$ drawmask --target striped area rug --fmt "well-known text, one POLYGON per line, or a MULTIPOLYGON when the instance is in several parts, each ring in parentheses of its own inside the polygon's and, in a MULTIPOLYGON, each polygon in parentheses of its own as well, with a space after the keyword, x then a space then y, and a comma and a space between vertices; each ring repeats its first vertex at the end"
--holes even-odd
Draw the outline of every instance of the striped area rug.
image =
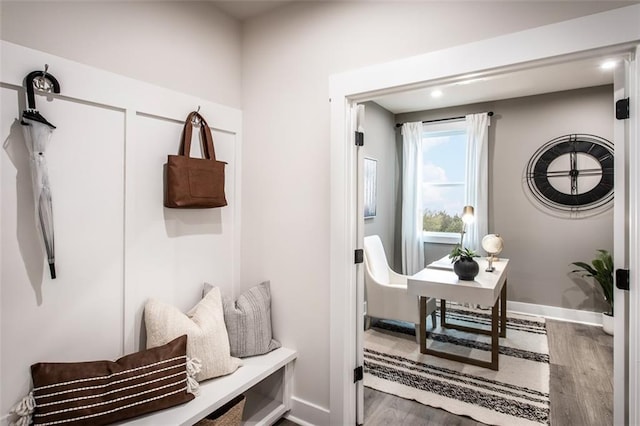
MULTIPOLYGON (((455 414, 467 416, 486 424, 511 426, 524 425, 549 425, 549 355, 545 322, 543 318, 507 313, 507 338, 500 338, 499 372, 420 353, 413 325, 394 321, 377 321, 365 332, 364 345, 365 372, 364 381, 365 386, 427 405, 443 409, 455 414)), ((490 337, 437 327, 432 331, 430 319, 426 328, 431 332, 426 344, 432 348, 490 361, 490 337)), ((447 322, 486 328, 490 327, 490 310, 474 309, 454 305, 447 308, 447 322)))

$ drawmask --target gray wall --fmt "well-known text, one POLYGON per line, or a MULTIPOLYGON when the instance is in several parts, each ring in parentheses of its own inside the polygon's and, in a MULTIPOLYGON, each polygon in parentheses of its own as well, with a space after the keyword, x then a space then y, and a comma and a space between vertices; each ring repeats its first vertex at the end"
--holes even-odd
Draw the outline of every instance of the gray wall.
POLYGON ((399 159, 395 145, 395 127, 394 114, 372 102, 366 102, 365 107, 365 122, 364 127, 365 135, 364 156, 377 160, 377 212, 376 217, 365 219, 365 236, 378 234, 382 241, 390 266, 394 269, 395 246, 396 207, 399 191, 398 192, 399 172, 402 166, 398 164, 399 159))
MULTIPOLYGON (((613 214, 612 209, 592 218, 574 219, 556 217, 544 211, 528 200, 523 185, 523 172, 531 155, 543 144, 556 137, 572 133, 585 133, 597 135, 609 140, 613 139, 613 86, 596 87, 439 110, 396 115, 397 122, 414 121, 455 116, 484 111, 494 111, 489 132, 489 207, 489 232, 500 233, 505 241, 505 248, 501 256, 511 259, 508 300, 590 311, 606 311, 599 288, 595 288, 592 283, 569 275, 572 261, 590 261, 599 249, 613 250, 613 214)), ((447 253, 452 246, 425 244, 426 258, 431 261, 447 253)))

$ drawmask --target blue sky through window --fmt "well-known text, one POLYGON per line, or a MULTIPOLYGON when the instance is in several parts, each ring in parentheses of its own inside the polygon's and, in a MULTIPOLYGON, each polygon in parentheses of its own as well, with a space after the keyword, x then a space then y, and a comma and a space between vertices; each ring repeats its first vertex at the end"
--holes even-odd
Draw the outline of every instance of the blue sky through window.
POLYGON ((453 216, 461 213, 464 203, 464 177, 466 142, 466 132, 462 130, 446 131, 425 133, 423 143, 423 210, 440 211, 445 210, 449 215, 453 216))

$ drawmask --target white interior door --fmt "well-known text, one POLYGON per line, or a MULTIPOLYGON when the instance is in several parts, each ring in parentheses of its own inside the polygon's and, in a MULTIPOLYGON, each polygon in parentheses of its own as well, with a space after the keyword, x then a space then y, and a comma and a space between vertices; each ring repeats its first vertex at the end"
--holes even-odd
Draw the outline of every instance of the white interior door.
MULTIPOLYGON (((614 125, 615 172, 614 183, 615 188, 614 209, 614 269, 627 268, 628 226, 626 219, 628 192, 628 177, 626 161, 627 140, 627 121, 615 120, 614 125)), ((615 302, 614 309, 615 320, 614 333, 614 424, 628 424, 627 416, 628 362, 626 350, 628 339, 628 306, 626 292, 616 288, 613 293, 615 302)), ((627 97, 626 88, 626 81, 628 64, 626 62, 623 67, 619 67, 614 76, 614 102, 627 97)))
MULTIPOLYGON (((638 424, 636 399, 637 375, 635 347, 637 328, 637 321, 632 320, 632 316, 637 315, 637 307, 632 306, 633 294, 616 287, 614 291, 615 308, 614 347, 614 425, 638 424)), ((614 232, 614 269, 630 269, 630 260, 638 257, 637 251, 632 250, 630 244, 632 238, 637 239, 631 229, 634 215, 631 200, 637 198, 637 185, 630 177, 630 172, 635 169, 630 163, 630 151, 635 145, 634 129, 636 125, 636 115, 631 113, 628 119, 620 120, 616 119, 614 125, 615 167, 614 232)), ((630 97, 637 89, 637 72, 635 59, 630 57, 616 71, 614 78, 614 102, 630 97)), ((632 286, 632 291, 638 291, 632 286)))
POLYGON ((631 309, 629 320, 629 376, 631 380, 629 391, 629 419, 632 424, 640 424, 640 294, 638 272, 640 268, 640 163, 640 130, 638 102, 640 98, 640 66, 637 59, 640 54, 640 46, 636 46, 634 59, 630 64, 628 75, 628 88, 633 100, 630 106, 629 137, 629 170, 630 176, 629 199, 630 209, 629 213, 630 221, 629 260, 631 290, 629 296, 631 309))
MULTIPOLYGON (((364 368, 363 346, 364 330, 364 318, 365 312, 364 305, 365 301, 364 290, 364 263, 356 264, 356 284, 357 282, 356 291, 356 366, 364 368)), ((364 151, 361 146, 356 146, 357 191, 356 238, 356 247, 363 249, 364 229, 364 151)), ((356 424, 360 425, 364 424, 364 384, 363 380, 356 381, 356 424)), ((364 134, 364 115, 365 109, 364 105, 354 105, 353 112, 355 115, 356 131, 364 134)))

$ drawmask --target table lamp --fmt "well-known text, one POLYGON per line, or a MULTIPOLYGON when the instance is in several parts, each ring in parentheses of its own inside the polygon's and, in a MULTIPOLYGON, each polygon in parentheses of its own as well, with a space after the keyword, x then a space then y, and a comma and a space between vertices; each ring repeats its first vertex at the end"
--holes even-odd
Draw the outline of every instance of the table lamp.
POLYGON ((474 207, 469 205, 463 207, 462 215, 461 217, 463 224, 461 234, 461 240, 460 245, 461 249, 464 249, 463 243, 464 233, 465 235, 467 225, 473 222, 474 218, 474 207))

